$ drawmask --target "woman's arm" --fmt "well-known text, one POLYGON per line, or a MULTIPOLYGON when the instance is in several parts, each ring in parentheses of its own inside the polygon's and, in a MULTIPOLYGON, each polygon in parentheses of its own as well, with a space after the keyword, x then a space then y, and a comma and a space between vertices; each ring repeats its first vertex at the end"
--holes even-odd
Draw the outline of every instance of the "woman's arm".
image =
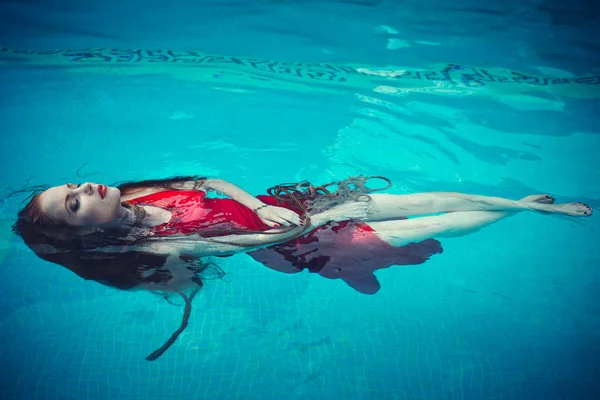
POLYGON ((227 196, 250 209, 267 225, 271 227, 276 227, 280 225, 288 226, 293 225, 301 225, 302 223, 298 214, 288 209, 281 207, 268 205, 234 184, 228 182, 220 179, 206 179, 202 184, 200 189, 205 188, 211 189, 219 192, 227 196))
POLYGON ((229 197, 247 207, 253 210, 265 205, 263 202, 237 186, 221 179, 208 179, 191 180, 175 182, 169 182, 167 186, 149 187, 142 187, 131 190, 124 194, 122 197, 134 198, 171 189, 178 190, 189 190, 206 191, 210 189, 221 193, 229 197))
POLYGON ((200 180, 176 182, 171 185, 172 189, 187 190, 214 190, 234 200, 253 211, 267 225, 271 227, 276 227, 280 225, 288 226, 293 225, 301 225, 300 217, 294 212, 282 207, 268 205, 261 201, 238 186, 221 179, 208 178, 200 180))
POLYGON ((204 257, 233 255, 239 253, 245 253, 253 251, 279 243, 283 243, 301 234, 304 234, 315 228, 311 226, 306 229, 303 227, 296 227, 281 229, 275 229, 260 233, 245 234, 241 235, 237 234, 206 238, 194 235, 189 235, 186 237, 164 237, 147 240, 143 243, 128 248, 128 250, 146 251, 166 255, 168 255, 173 262, 177 263, 180 256, 204 257))
MULTIPOLYGON (((175 182, 170 184, 170 188, 177 190, 197 190, 206 191, 210 189, 219 192, 232 199, 253 210, 254 210, 266 204, 239 187, 222 179, 206 178, 208 179, 175 182)), ((157 190, 167 190, 162 188, 157 188, 157 190)))
POLYGON ((211 189, 221 193, 247 207, 252 210, 254 210, 266 204, 264 203, 241 188, 233 184, 221 179, 206 179, 197 189, 211 189))
POLYGON ((184 180, 173 182, 163 183, 158 186, 138 187, 125 190, 122 194, 122 200, 129 200, 155 193, 171 190, 186 190, 205 191, 212 189, 221 193, 243 204, 253 210, 263 205, 262 202, 240 188, 221 179, 213 179, 203 178, 195 180, 184 180))
POLYGON ((123 187, 120 187, 121 191, 121 200, 125 201, 169 190, 202 190, 201 188, 206 179, 207 178, 189 179, 193 177, 187 177, 181 178, 177 177, 172 179, 153 180, 147 181, 141 183, 127 184, 123 187))

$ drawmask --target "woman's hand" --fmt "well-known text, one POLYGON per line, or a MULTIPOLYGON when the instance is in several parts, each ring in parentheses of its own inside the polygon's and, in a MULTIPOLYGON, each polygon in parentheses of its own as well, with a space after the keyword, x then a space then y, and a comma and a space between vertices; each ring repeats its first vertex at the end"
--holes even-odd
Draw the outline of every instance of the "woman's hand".
POLYGON ((302 222, 298 214, 288 209, 282 207, 267 205, 259 206, 255 211, 258 216, 262 221, 262 222, 271 227, 277 227, 280 225, 288 226, 295 225, 302 226, 302 222))

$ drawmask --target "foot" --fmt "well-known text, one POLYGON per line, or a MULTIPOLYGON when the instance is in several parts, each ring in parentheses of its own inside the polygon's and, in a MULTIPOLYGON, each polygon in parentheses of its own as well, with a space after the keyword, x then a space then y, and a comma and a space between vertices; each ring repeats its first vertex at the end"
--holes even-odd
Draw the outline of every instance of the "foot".
POLYGON ((534 202, 544 204, 553 204, 555 200, 552 196, 545 194, 540 194, 538 195, 533 195, 527 196, 519 200, 529 202, 534 202))
POLYGON ((573 203, 569 203, 553 205, 547 210, 554 213, 560 214, 577 217, 588 216, 592 216, 592 209, 587 205, 578 201, 573 203))

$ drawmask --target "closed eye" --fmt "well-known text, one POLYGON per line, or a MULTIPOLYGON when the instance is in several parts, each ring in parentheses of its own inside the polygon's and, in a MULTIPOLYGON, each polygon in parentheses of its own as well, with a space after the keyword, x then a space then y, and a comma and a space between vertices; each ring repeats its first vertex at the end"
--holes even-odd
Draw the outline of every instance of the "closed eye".
POLYGON ((75 198, 74 201, 71 201, 69 206, 72 212, 76 212, 79 208, 79 200, 75 198))
POLYGON ((65 208, 70 214, 76 212, 79 208, 80 204, 78 199, 75 197, 70 196, 72 195, 67 195, 65 198, 65 208))
MULTIPOLYGON (((77 211, 78 210, 80 205, 79 200, 75 197, 71 196, 71 194, 68 194, 65 198, 65 207, 69 213, 73 213, 77 211)), ((67 188, 73 189, 77 188, 81 186, 81 184, 67 184, 67 188)))

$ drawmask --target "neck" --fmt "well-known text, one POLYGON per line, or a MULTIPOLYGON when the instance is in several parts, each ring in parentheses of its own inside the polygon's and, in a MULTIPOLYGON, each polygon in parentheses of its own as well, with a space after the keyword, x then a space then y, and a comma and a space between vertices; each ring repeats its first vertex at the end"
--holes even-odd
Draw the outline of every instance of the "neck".
POLYGON ((120 222, 122 225, 133 226, 142 226, 147 224, 146 211, 141 207, 136 205, 124 203, 122 209, 123 211, 120 222))
POLYGON ((169 211, 159 208, 150 206, 148 207, 143 207, 131 204, 124 203, 122 220, 119 222, 123 225, 141 227, 139 226, 149 227, 168 222, 172 216, 169 211))

